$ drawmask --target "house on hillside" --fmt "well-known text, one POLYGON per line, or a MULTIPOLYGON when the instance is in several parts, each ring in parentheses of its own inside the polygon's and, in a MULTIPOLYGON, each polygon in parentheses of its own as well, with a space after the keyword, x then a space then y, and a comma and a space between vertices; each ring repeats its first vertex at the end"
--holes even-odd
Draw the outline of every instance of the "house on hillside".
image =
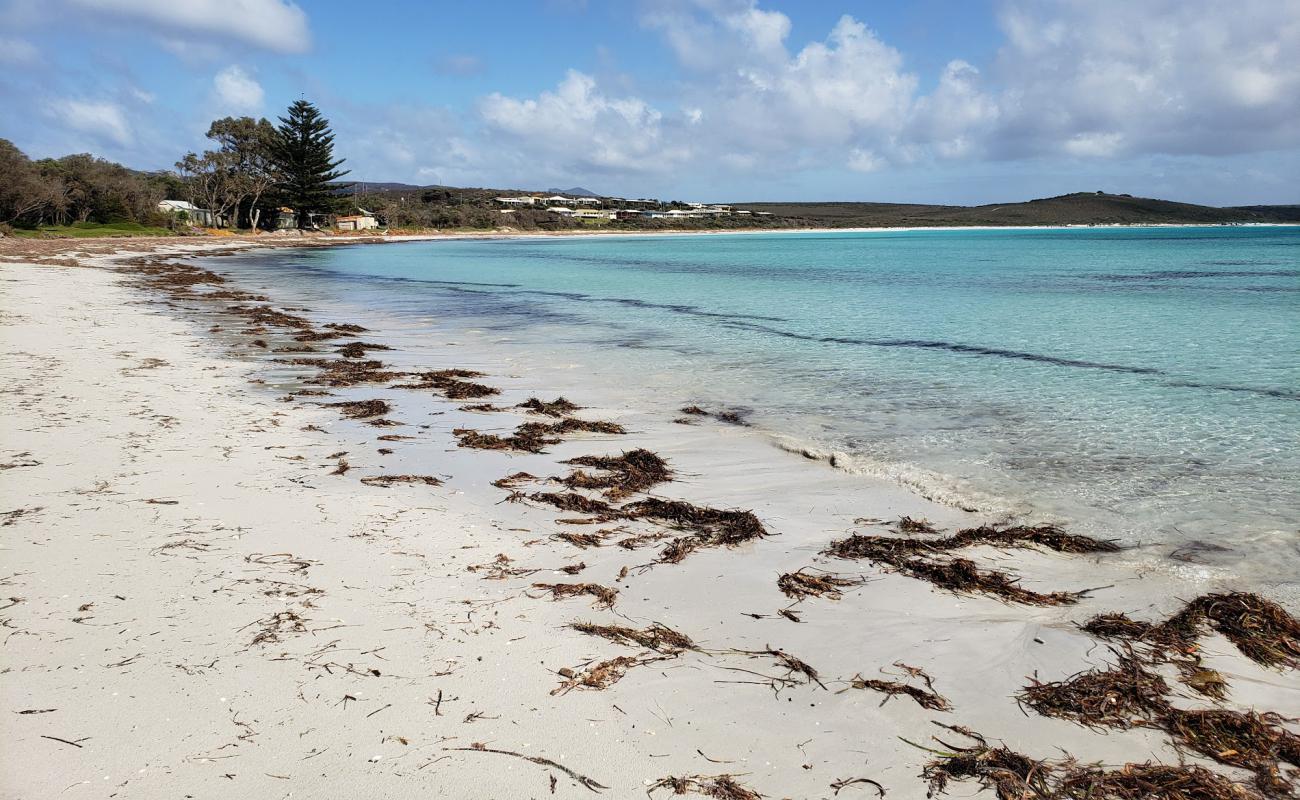
POLYGON ((538 198, 527 196, 519 196, 517 197, 498 197, 494 198, 495 202, 509 206, 532 206, 537 202, 538 198))
POLYGON ((180 200, 161 200, 158 206, 159 212, 185 221, 192 225, 200 227, 222 227, 226 222, 224 215, 219 217, 209 210, 200 208, 188 201, 180 200))
POLYGON ((340 216, 336 217, 334 225, 339 231, 358 231, 378 228, 379 224, 374 214, 364 209, 358 209, 359 214, 340 216))
POLYGON ((573 208, 562 206, 551 206, 546 209, 549 212, 558 214, 564 216, 571 216, 575 213, 573 208))
POLYGON ((572 206, 576 205, 578 201, 574 198, 556 195, 550 197, 544 198, 543 201, 553 206, 572 206))

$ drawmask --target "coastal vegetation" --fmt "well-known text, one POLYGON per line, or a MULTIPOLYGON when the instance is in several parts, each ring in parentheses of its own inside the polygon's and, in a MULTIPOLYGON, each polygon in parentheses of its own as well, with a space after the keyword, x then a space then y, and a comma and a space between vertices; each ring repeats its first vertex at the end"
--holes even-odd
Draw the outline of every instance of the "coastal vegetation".
POLYGON ((0 233, 23 236, 64 237, 164 235, 214 229, 328 228, 333 214, 355 213, 369 221, 354 228, 381 227, 394 232, 511 230, 524 232, 701 230, 825 228, 1300 223, 1300 206, 1247 206, 1220 208, 1102 192, 1082 192, 1031 201, 971 206, 851 202, 791 203, 760 202, 710 207, 673 200, 623 200, 572 189, 577 198, 547 197, 518 190, 379 183, 345 183, 328 121, 313 104, 299 99, 275 125, 263 118, 229 117, 213 120, 206 134, 213 148, 184 154, 170 170, 143 172, 86 153, 32 160, 9 141, 0 139, 0 233), (576 211, 547 204, 558 199, 581 200, 576 211))

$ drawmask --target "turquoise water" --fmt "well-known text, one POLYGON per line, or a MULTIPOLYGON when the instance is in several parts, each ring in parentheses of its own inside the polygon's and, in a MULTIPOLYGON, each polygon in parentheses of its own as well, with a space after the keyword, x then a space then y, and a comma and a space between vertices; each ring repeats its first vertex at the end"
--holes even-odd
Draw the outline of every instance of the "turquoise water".
POLYGON ((441 325, 510 335, 510 347, 559 363, 577 358, 603 363, 601 380, 635 393, 749 409, 753 424, 812 449, 839 453, 837 465, 901 481, 954 504, 1011 511, 1137 542, 1160 542, 1177 558, 1285 580, 1300 573, 1300 252, 1300 228, 1188 228, 922 231, 448 241, 320 250, 272 257, 284 272, 346 302, 400 315, 437 316, 441 325))

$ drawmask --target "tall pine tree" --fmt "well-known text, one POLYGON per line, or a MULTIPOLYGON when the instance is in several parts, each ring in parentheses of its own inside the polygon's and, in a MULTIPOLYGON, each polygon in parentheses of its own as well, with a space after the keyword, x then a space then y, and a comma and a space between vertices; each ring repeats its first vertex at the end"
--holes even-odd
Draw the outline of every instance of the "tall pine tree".
POLYGON ((301 99, 290 106, 287 117, 280 117, 273 148, 273 157, 282 176, 280 191, 285 204, 296 210, 299 228, 309 227, 311 213, 331 210, 334 204, 336 191, 341 187, 329 184, 349 172, 336 170, 345 159, 335 160, 333 152, 334 136, 327 121, 313 104, 301 99))

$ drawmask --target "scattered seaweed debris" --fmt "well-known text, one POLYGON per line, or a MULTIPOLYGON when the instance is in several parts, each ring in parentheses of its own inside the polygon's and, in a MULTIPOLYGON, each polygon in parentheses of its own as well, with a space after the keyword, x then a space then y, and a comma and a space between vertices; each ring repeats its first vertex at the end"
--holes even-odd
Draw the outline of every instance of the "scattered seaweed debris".
POLYGON ((462 428, 454 429, 452 434, 457 437, 459 446, 468 448, 492 450, 507 450, 541 454, 545 447, 560 443, 562 435, 575 432, 587 432, 613 434, 621 434, 626 432, 623 427, 615 423, 603 421, 590 421, 573 418, 565 418, 555 423, 529 422, 519 425, 511 435, 486 434, 473 429, 462 428))
POLYGON ((553 492, 535 492, 527 495, 518 494, 512 495, 510 499, 525 499, 552 506, 563 511, 576 512, 588 515, 592 518, 590 522, 607 521, 623 518, 623 512, 603 501, 596 500, 574 492, 557 493, 553 492))
POLYGON ((592 583, 560 584, 534 583, 533 588, 542 590, 551 593, 553 601, 579 596, 590 596, 595 598, 593 608, 607 609, 612 608, 617 598, 618 590, 592 583))
POLYGON ((997 547, 1024 547, 1036 545, 1058 552, 1071 553, 1117 552, 1120 548, 1114 541, 1100 540, 1077 534, 1070 534, 1053 525, 1000 527, 987 525, 963 530, 951 537, 926 543, 933 548, 947 550, 976 545, 991 545, 997 547))
POLYGON ((360 401, 349 401, 321 404, 328 408, 339 408, 345 416, 355 419, 363 419, 382 416, 390 412, 393 408, 386 401, 377 399, 360 401))
POLYGON ((536 476, 526 472, 520 471, 493 481, 492 485, 498 488, 510 490, 517 489, 521 484, 537 480, 536 476))
MULTIPOLYGON (((467 747, 456 747, 444 748, 444 750, 492 753, 511 756, 557 770, 571 778, 581 785, 594 793, 599 793, 600 790, 609 788, 591 778, 576 772, 570 768, 551 760, 538 756, 531 756, 512 751, 490 748, 480 742, 476 742, 467 747)), ((554 794, 554 777, 552 776, 551 790, 554 794)))
POLYGON ((432 476, 405 474, 399 475, 386 475, 363 477, 361 483, 372 486, 389 487, 399 484, 420 484, 432 486, 440 486, 443 482, 438 478, 432 476))
POLYGON ((487 563, 467 566, 467 572, 484 572, 483 579, 488 580, 503 580, 510 577, 516 577, 530 575, 541 570, 537 569, 510 567, 514 560, 500 552, 493 561, 487 563))
POLYGON ((661 660, 663 658, 645 658, 629 656, 620 656, 599 662, 581 671, 562 667, 557 673, 565 679, 561 684, 551 691, 550 695, 565 694, 576 688, 580 689, 603 690, 621 680, 632 667, 661 660))
POLYGON ((338 347, 337 351, 343 358, 364 358, 368 351, 375 350, 387 351, 393 349, 387 345, 355 341, 338 347))
POLYGON ((358 324, 350 323, 326 323, 323 327, 336 331, 354 334, 369 332, 370 330, 358 324))
POLYGON ((950 730, 972 739, 976 744, 969 747, 954 746, 935 738, 948 752, 942 752, 926 747, 921 748, 936 754, 940 757, 926 764, 921 777, 928 781, 928 796, 945 792, 950 781, 978 780, 984 789, 994 791, 1000 800, 1030 800, 1054 797, 1049 782, 1052 771, 1051 765, 1041 761, 1037 761, 1003 747, 991 747, 983 736, 962 726, 944 726, 950 730))
POLYGON ((712 776, 697 775, 689 776, 668 776, 660 779, 648 788, 647 793, 651 795, 658 789, 668 789, 675 795, 695 794, 719 800, 762 800, 762 795, 755 791, 736 782, 733 776, 729 774, 712 776))
POLYGON ((1166 712, 1169 707, 1165 697, 1169 689, 1163 678, 1146 670, 1132 654, 1118 654, 1117 663, 1109 669, 1084 671, 1061 681, 1041 682, 1036 678, 1016 697, 1019 703, 1032 709, 1040 715, 1071 720, 1091 728, 1108 727, 1122 729, 1147 725, 1152 715, 1166 712))
POLYGON ((377 441, 392 442, 416 439, 416 437, 408 435, 392 434, 386 434, 377 437, 377 441))
POLYGON ((1207 626, 1229 639, 1243 655, 1264 666, 1300 669, 1300 621, 1274 602, 1249 592, 1207 593, 1187 603, 1182 610, 1161 623, 1149 623, 1132 620, 1122 613, 1112 613, 1096 616, 1081 626, 1084 631, 1100 638, 1135 642, 1146 646, 1156 659, 1174 661, 1195 659, 1196 643, 1207 626))
POLYGON ((896 524, 898 530, 905 533, 922 533, 931 534, 939 532, 929 521, 924 519, 918 520, 908 516, 902 516, 896 524))
POLYGON ((930 547, 933 543, 901 538, 855 534, 845 539, 834 541, 823 551, 824 555, 846 559, 865 559, 890 566, 901 574, 927 581, 940 588, 957 593, 982 593, 1004 600, 1039 606, 1066 605, 1076 603, 1087 592, 1062 592, 1040 593, 1024 589, 1009 574, 991 570, 980 570, 974 562, 964 558, 940 558, 935 555, 943 549, 930 547))
POLYGON ((250 624, 258 627, 258 631, 250 643, 251 646, 280 642, 284 636, 308 632, 305 622, 295 611, 287 610, 276 613, 265 619, 250 624))
POLYGON ((1282 727, 1283 717, 1274 713, 1240 712, 1223 709, 1172 709, 1159 720, 1161 725, 1171 736, 1177 745, 1224 764, 1255 772, 1255 784, 1265 795, 1273 797, 1294 797, 1297 784, 1294 773, 1290 778, 1282 773, 1278 762, 1284 762, 1300 768, 1300 737, 1282 727))
POLYGON ((340 457, 334 470, 329 473, 331 475, 343 475, 351 469, 349 462, 344 458, 340 457))
POLYGON ((718 509, 698 506, 686 502, 648 498, 622 507, 621 513, 628 517, 649 519, 679 530, 689 531, 688 535, 672 539, 661 552, 658 560, 662 563, 678 563, 696 550, 718 547, 735 547, 747 542, 772 535, 751 511, 718 509))
POLYGON ((704 409, 695 405, 690 405, 680 409, 680 413, 685 415, 700 416, 707 416, 708 412, 704 409))
POLYGON ((1057 761, 1037 761, 1003 747, 993 747, 979 734, 964 727, 944 725, 948 729, 977 742, 971 747, 954 746, 934 737, 945 750, 914 745, 939 756, 924 767, 922 777, 929 782, 929 796, 945 792, 950 781, 978 780, 984 789, 994 791, 999 800, 1258 800, 1260 795, 1225 777, 1200 766, 1131 763, 1110 771, 1097 765, 1081 765, 1070 757, 1057 761))
POLYGON ((594 474, 578 469, 559 481, 570 489, 586 489, 601 490, 605 497, 611 500, 619 500, 634 494, 644 492, 661 483, 671 481, 673 474, 664 460, 656 454, 646 449, 638 448, 615 457, 605 456, 584 456, 567 460, 565 464, 584 466, 603 471, 604 474, 594 474))
POLYGON ((827 597, 837 600, 842 597, 842 590, 860 585, 864 582, 862 578, 853 578, 827 573, 818 574, 806 572, 804 567, 795 572, 782 574, 778 579, 777 586, 786 596, 798 602, 808 597, 827 597))
POLYGON ((1041 683, 1036 680, 1018 695, 1018 701, 1043 715, 1068 719, 1090 727, 1128 728, 1138 726, 1164 729, 1176 745, 1221 763, 1255 772, 1255 784, 1266 796, 1291 797, 1294 782, 1283 775, 1278 762, 1284 762, 1300 767, 1300 738, 1282 726, 1283 719, 1275 713, 1242 712, 1224 709, 1183 709, 1172 706, 1168 699, 1169 687, 1161 677, 1147 670, 1135 655, 1125 652, 1111 669, 1087 671, 1060 682, 1041 683))
POLYGON ((713 415, 715 419, 726 424, 734 425, 744 427, 748 427, 750 423, 746 420, 751 412, 745 409, 737 409, 735 410, 726 410, 718 412, 713 415))
POLYGON ((490 403, 481 403, 477 404, 461 405, 458 410, 465 412, 473 412, 492 413, 510 411, 509 407, 500 406, 490 403))
POLYGON ((1116 770, 1104 770, 1094 767, 1075 767, 1066 771, 1057 784, 1058 796, 1072 800, 1200 800, 1253 800, 1258 796, 1225 777, 1200 766, 1188 765, 1171 766, 1147 763, 1127 764, 1116 770))
POLYGON ((306 382, 311 383, 339 387, 370 383, 383 383, 405 374, 398 372, 384 369, 384 363, 377 360, 357 360, 314 357, 300 357, 288 359, 276 359, 280 363, 317 368, 319 374, 306 382))
POLYGON ((777 676, 760 675, 778 694, 780 689, 794 686, 816 684, 823 689, 827 689, 820 678, 817 670, 807 663, 785 651, 772 648, 768 645, 764 650, 751 651, 741 650, 731 651, 752 658, 772 658, 777 666, 786 670, 784 674, 777 676))
POLYGON ((537 398, 530 398, 524 402, 518 404, 514 407, 525 409, 533 413, 556 418, 563 417, 582 408, 563 397, 559 397, 552 401, 543 401, 537 398))
POLYGON ((397 385, 393 388, 414 389, 434 389, 441 392, 445 397, 452 400, 473 399, 491 396, 500 394, 500 389, 477 383, 466 379, 482 377, 483 373, 471 370, 459 369, 447 369, 436 371, 417 373, 413 375, 417 382, 397 385))
POLYGON ((934 690, 932 678, 920 668, 909 666, 897 661, 895 665, 913 677, 921 679, 927 685, 924 689, 897 681, 865 678, 859 673, 850 679, 846 688, 836 693, 842 693, 851 689, 873 691, 886 694, 881 706, 894 696, 905 695, 913 699, 917 704, 926 709, 940 711, 949 711, 952 707, 950 702, 934 690))
POLYGON ((614 625, 601 625, 589 622, 578 622, 570 625, 571 628, 581 633, 606 639, 613 642, 629 646, 635 645, 669 656, 677 655, 684 651, 699 649, 692 640, 683 634, 657 623, 643 629, 614 625))
POLYGON ((592 533, 561 532, 553 535, 552 538, 564 541, 568 543, 583 549, 602 546, 607 537, 600 532, 592 533))

